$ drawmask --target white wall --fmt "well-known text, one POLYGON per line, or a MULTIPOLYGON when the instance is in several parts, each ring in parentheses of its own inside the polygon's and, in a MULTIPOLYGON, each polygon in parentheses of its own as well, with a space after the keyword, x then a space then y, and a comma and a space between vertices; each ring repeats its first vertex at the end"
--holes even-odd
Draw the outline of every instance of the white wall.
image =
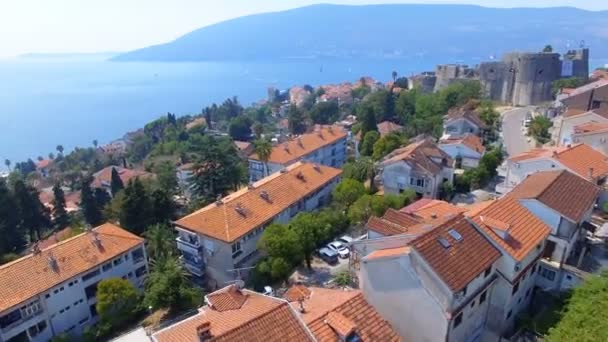
POLYGON ((519 202, 547 225, 551 228, 551 234, 557 235, 561 219, 560 214, 542 203, 535 199, 520 199, 519 202))
POLYGON ((473 168, 477 167, 479 163, 479 159, 481 158, 482 154, 479 153, 462 144, 439 144, 438 146, 445 152, 451 156, 455 160, 458 156, 462 156, 462 168, 473 168))
POLYGON ((523 181, 526 177, 526 176, 539 171, 561 170, 566 169, 561 163, 555 161, 550 158, 542 158, 544 159, 539 159, 523 161, 516 163, 512 161, 507 161, 507 173, 505 179, 505 185, 509 187, 514 187, 523 181))
POLYGON ((436 198, 439 192, 440 186, 444 178, 448 179, 448 181, 453 181, 453 169, 447 167, 442 169, 442 172, 434 176, 430 176, 426 174, 420 174, 414 173, 409 165, 403 161, 399 161, 385 166, 382 172, 382 180, 385 193, 399 194, 400 190, 411 189, 428 198, 436 198), (420 187, 410 183, 410 179, 413 178, 424 178, 425 182, 425 187, 420 187))
POLYGON ((572 139, 572 134, 573 136, 575 126, 587 123, 594 122, 608 122, 608 119, 602 117, 593 113, 587 113, 568 118, 563 118, 561 121, 561 125, 559 129, 559 139, 557 143, 560 145, 565 145, 574 143, 572 139))
POLYGON ((471 122, 463 118, 458 118, 460 119, 452 120, 448 124, 444 124, 444 136, 461 136, 467 133, 471 133, 477 135, 479 134, 479 128, 471 122))

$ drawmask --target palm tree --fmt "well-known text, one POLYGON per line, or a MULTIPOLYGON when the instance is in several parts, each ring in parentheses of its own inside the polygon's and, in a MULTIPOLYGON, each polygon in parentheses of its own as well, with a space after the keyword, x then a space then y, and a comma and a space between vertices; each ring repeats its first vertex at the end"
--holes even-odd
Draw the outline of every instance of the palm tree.
POLYGON ((55 158, 54 152, 53 154, 52 152, 48 154, 48 158, 51 160, 54 160, 55 158))
POLYGON ((148 256, 154 259, 158 259, 162 257, 176 254, 175 251, 174 235, 172 231, 168 226, 161 224, 154 224, 156 225, 149 226, 143 234, 147 241, 147 246, 148 256))
POLYGON ((393 84, 395 82, 396 82, 397 77, 398 75, 397 71, 392 71, 393 84))
POLYGON ((271 142, 267 139, 263 138, 259 138, 254 141, 254 151, 257 155, 260 160, 264 163, 264 169, 263 176, 266 176, 268 171, 268 166, 267 164, 269 159, 272 152, 272 146, 271 142))
POLYGON ((11 170, 11 161, 9 159, 5 159, 4 164, 5 162, 5 164, 9 170, 10 172, 11 170))
POLYGON ((56 149, 58 152, 58 153, 62 155, 64 150, 64 147, 63 146, 59 144, 60 145, 57 145, 56 149))
POLYGON ((38 156, 37 159, 39 161, 41 161, 45 159, 41 156, 38 156))
POLYGON ((96 149, 98 145, 98 141, 95 139, 94 138, 93 143, 93 144, 96 149))

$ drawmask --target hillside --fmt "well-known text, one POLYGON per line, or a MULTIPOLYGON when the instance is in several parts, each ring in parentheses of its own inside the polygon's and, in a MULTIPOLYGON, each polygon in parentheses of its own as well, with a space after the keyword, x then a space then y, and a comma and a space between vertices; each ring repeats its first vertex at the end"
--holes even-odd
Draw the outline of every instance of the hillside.
POLYGON ((551 8, 535 8, 501 9, 464 5, 371 5, 365 6, 315 5, 292 10, 241 17, 198 29, 168 43, 144 48, 116 56, 113 60, 124 61, 142 60, 159 61, 238 60, 317 57, 398 58, 422 57, 447 61, 483 59, 514 49, 535 51, 550 43, 558 51, 564 51, 567 46, 576 47, 583 41, 591 47, 594 58, 608 58, 608 30, 605 25, 608 20, 608 11, 594 12, 565 7, 551 8))

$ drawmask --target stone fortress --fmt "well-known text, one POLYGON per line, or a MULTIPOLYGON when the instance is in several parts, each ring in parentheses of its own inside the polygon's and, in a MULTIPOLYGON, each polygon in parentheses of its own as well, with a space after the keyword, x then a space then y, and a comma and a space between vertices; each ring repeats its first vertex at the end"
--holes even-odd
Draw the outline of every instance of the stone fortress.
POLYGON ((464 65, 454 64, 438 65, 435 72, 427 72, 414 76, 409 79, 411 87, 418 87, 427 92, 440 90, 455 82, 462 80, 479 80, 486 96, 491 99, 516 106, 533 105, 552 100, 552 82, 560 78, 575 77, 587 79, 589 74, 589 48, 583 48, 576 50, 569 50, 561 57, 559 53, 547 52, 530 53, 526 52, 513 52, 504 55, 501 61, 493 61, 483 62, 473 68, 464 65))

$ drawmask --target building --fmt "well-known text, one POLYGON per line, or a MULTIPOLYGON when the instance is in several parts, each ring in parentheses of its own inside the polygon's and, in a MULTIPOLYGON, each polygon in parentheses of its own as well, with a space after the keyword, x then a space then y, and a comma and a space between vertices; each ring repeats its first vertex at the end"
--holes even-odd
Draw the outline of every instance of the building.
POLYGON ((101 280, 117 277, 130 280, 138 289, 143 289, 144 276, 147 272, 147 260, 144 244, 144 240, 114 225, 108 223, 45 248, 34 247, 30 254, 0 267, 0 341, 49 341, 52 337, 63 333, 76 336, 80 335, 84 328, 97 322, 98 318, 95 306, 97 285, 101 280))
POLYGON ((562 271, 563 267, 574 255, 575 249, 585 235, 584 228, 591 219, 591 215, 600 193, 600 188, 594 184, 566 170, 548 171, 535 173, 529 176, 506 196, 516 199, 550 228, 551 232, 542 255, 542 265, 543 271, 538 281, 544 289, 561 289, 571 284, 561 285, 567 280, 562 271))
MULTIPOLYGON (((594 110, 583 112, 582 113, 576 110, 567 110, 563 116, 556 120, 553 138, 559 146, 566 146, 577 142, 574 138, 582 138, 585 140, 590 140, 595 142, 597 139, 585 137, 590 133, 596 129, 597 125, 608 124, 608 110, 604 112, 598 110, 594 110)), ((596 142, 596 146, 602 149, 603 142, 600 140, 596 142)))
POLYGON ((579 125, 574 127, 574 131, 571 137, 572 143, 583 143, 591 147, 605 155, 608 155, 608 122, 598 123, 597 121, 579 125))
POLYGON ((368 342, 383 341, 390 342, 403 340, 396 331, 379 313, 376 309, 367 302, 362 292, 358 290, 338 289, 330 289, 314 287, 306 287, 302 285, 295 285, 288 289, 284 297, 290 304, 315 337, 315 341, 324 342, 355 341, 368 342))
POLYGON ((453 182, 454 172, 453 161, 451 157, 441 149, 430 138, 426 138, 418 141, 407 146, 396 150, 389 154, 380 164, 380 175, 385 193, 397 194, 402 192, 406 189, 411 189, 415 191, 419 197, 432 198, 436 198, 440 195, 441 187, 444 182, 453 182))
POLYGON ((590 180, 603 188, 608 174, 608 161, 606 156, 585 144, 578 144, 569 146, 537 148, 509 158, 506 164, 506 174, 504 183, 497 185, 496 191, 500 193, 506 193, 522 182, 529 175, 540 171, 561 170, 567 170, 585 179, 590 180))
POLYGON ((586 112, 592 110, 599 110, 603 112, 608 111, 608 82, 605 80, 599 80, 578 88, 566 96, 560 98, 560 102, 570 111, 586 112))
POLYGON ((264 295, 245 289, 240 289, 235 285, 230 285, 205 296, 206 305, 200 308, 196 314, 158 331, 152 334, 151 340, 155 342, 245 341, 278 341, 311 342, 316 341, 311 332, 299 318, 295 310, 285 300, 264 295))
POLYGON ((476 78, 476 70, 466 65, 454 64, 447 64, 443 65, 437 65, 434 75, 435 77, 434 91, 436 92, 441 90, 456 82, 464 80, 472 80, 476 78))
POLYGON ((112 170, 115 168, 124 186, 126 186, 130 180, 133 180, 137 178, 141 180, 146 179, 155 179, 155 174, 144 171, 129 169, 117 166, 108 166, 97 172, 93 174, 93 180, 91 184, 91 188, 101 188, 106 190, 111 194, 111 188, 112 170))
POLYGON ((438 146, 452 158, 455 162, 455 168, 461 169, 472 168, 476 168, 479 164, 479 162, 485 153, 485 148, 479 136, 467 132, 463 137, 453 137, 441 140, 438 146))
POLYGON ((53 163, 53 160, 48 159, 44 159, 39 161, 36 163, 36 170, 40 175, 42 178, 46 178, 49 176, 50 168, 53 163))
POLYGON ((445 139, 455 137, 461 137, 467 134, 472 134, 480 137, 485 126, 484 122, 480 118, 477 112, 476 112, 467 105, 461 107, 451 109, 444 118, 443 131, 443 138, 445 139))
POLYGON ((346 150, 348 133, 338 127, 330 126, 317 126, 314 132, 307 133, 285 142, 274 146, 267 162, 262 161, 255 153, 249 156, 249 173, 251 181, 256 181, 266 176, 274 173, 298 161, 305 161, 338 168, 344 164, 346 157, 346 150))
POLYGON ((321 165, 303 162, 298 162, 289 166, 285 170, 266 177, 244 189, 231 194, 175 222, 175 228, 178 232, 177 247, 181 251, 187 269, 201 282, 206 282, 212 287, 220 288, 244 275, 246 268, 253 266, 261 256, 257 248, 257 243, 264 229, 273 222, 288 223, 298 212, 315 210, 328 202, 332 190, 340 179, 341 170, 321 165))
POLYGON ((234 144, 240 157, 245 159, 249 157, 248 156, 252 154, 254 150, 254 147, 252 143, 245 141, 234 141, 234 144))
POLYGON ((439 226, 423 234, 411 241, 403 243, 400 236, 371 240, 364 240, 353 245, 354 254, 362 256, 356 264, 359 268, 359 285, 368 301, 398 332, 405 341, 472 341, 481 337, 485 327, 491 296, 497 276, 496 271, 501 254, 494 246, 460 214, 439 226))
MULTIPOLYGON (((389 121, 384 121, 377 124, 377 130, 380 136, 380 138, 384 137, 389 134, 394 132, 397 133, 403 132, 403 126, 397 124, 389 121)), ((359 145, 362 141, 364 137, 361 136, 361 132, 358 132, 353 139, 354 143, 354 148, 357 159, 359 156, 359 145)))

